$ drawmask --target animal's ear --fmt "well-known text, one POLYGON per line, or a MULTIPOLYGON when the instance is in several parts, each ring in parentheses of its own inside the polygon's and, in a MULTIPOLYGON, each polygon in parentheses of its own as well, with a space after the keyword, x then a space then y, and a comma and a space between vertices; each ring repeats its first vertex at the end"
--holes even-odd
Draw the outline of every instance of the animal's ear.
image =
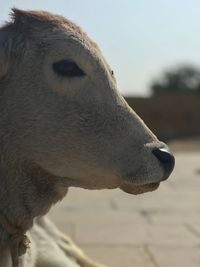
POLYGON ((13 23, 16 27, 19 26, 20 26, 21 29, 25 24, 26 26, 28 21, 29 15, 30 12, 20 9, 14 8, 12 8, 11 18, 13 22, 13 23))
POLYGON ((12 11, 11 17, 11 21, 6 24, 2 27, 0 29, 0 79, 1 79, 6 76, 8 72, 10 67, 20 56, 23 53, 25 45, 24 36, 23 26, 24 24, 22 22, 23 12, 21 11, 22 14, 20 16, 20 10, 14 9, 12 11))

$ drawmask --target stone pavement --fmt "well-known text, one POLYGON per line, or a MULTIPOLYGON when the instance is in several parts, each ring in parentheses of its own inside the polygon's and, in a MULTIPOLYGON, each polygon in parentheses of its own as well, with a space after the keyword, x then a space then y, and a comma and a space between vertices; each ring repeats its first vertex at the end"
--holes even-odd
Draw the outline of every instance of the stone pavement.
POLYGON ((81 246, 88 255, 102 263, 112 267, 200 267, 200 152, 176 153, 176 167, 174 172, 168 181, 164 182, 157 191, 137 196, 129 195, 119 190, 88 191, 81 189, 71 189, 66 198, 62 202, 52 209, 50 216, 60 229, 71 236, 76 243, 81 246))

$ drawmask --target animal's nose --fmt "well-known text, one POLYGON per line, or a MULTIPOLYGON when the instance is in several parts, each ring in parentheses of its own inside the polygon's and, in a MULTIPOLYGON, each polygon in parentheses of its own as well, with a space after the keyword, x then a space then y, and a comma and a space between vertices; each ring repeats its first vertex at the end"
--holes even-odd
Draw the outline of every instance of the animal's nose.
POLYGON ((152 152, 157 159, 159 160, 162 165, 164 169, 164 175, 163 180, 167 179, 173 170, 174 168, 175 163, 175 159, 173 155, 165 148, 157 148, 152 151, 152 152))

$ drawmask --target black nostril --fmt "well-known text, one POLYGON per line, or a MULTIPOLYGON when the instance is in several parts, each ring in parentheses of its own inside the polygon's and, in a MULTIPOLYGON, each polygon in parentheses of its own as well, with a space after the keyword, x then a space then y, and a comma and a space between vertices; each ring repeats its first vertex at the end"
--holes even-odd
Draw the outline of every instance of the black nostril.
POLYGON ((174 168, 175 163, 175 159, 174 157, 167 149, 163 148, 157 148, 152 151, 152 152, 160 162, 162 165, 165 171, 165 174, 163 179, 167 179, 173 170, 174 168))

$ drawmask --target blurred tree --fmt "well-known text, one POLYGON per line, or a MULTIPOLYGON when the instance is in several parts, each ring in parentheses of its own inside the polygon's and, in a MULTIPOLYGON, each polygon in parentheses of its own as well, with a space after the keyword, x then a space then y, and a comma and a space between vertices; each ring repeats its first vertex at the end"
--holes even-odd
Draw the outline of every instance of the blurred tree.
POLYGON ((150 87, 152 94, 155 95, 165 94, 172 93, 200 93, 200 70, 196 67, 188 65, 184 65, 167 71, 161 76, 161 78, 154 81, 153 82, 150 87))

